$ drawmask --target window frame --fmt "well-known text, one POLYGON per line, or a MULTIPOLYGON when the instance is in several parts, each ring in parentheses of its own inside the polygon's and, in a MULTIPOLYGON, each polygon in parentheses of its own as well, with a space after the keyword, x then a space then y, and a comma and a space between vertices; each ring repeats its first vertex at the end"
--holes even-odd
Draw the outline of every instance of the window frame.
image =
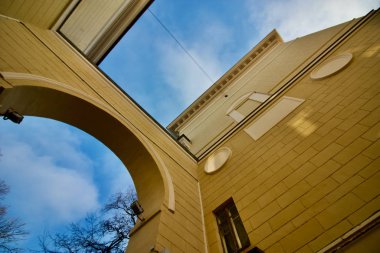
POLYGON ((232 198, 230 198, 213 211, 216 220, 218 231, 220 238, 223 250, 224 253, 236 253, 242 251, 250 246, 250 241, 247 233, 238 211, 234 202, 232 198), (226 235, 230 235, 232 239, 234 248, 230 251, 228 251, 226 235), (238 230, 237 225, 244 230, 238 230), (226 233, 225 228, 228 227, 228 233, 226 233), (224 225, 223 221, 228 223, 224 225))
POLYGON ((242 113, 238 112, 238 108, 243 105, 243 104, 249 100, 250 100, 261 103, 265 102, 270 96, 270 94, 262 93, 260 92, 252 91, 250 92, 245 94, 238 98, 229 108, 226 112, 226 115, 231 117, 232 119, 238 123, 244 119, 247 115, 243 115, 242 113))

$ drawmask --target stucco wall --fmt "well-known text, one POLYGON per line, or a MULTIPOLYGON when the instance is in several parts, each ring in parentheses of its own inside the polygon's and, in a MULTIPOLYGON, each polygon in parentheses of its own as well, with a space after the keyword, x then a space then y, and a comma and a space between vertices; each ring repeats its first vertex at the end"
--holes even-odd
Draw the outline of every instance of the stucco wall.
MULTIPOLYGON (((249 236, 252 246, 257 246, 267 252, 316 252, 365 220, 380 208, 380 133, 380 32, 380 15, 376 14, 367 24, 356 31, 344 42, 334 49, 325 59, 346 52, 352 53, 354 58, 347 68, 332 76, 321 80, 311 80, 308 71, 283 95, 305 99, 301 105, 258 140, 254 141, 242 128, 220 146, 230 147, 233 156, 219 172, 211 175, 203 173, 203 167, 207 158, 202 161, 198 169, 205 215, 207 236, 210 252, 222 252, 216 222, 212 211, 232 196, 235 202, 249 236)), ((302 51, 302 45, 310 47, 312 42, 307 37, 297 39, 302 51), (309 43, 302 43, 303 39, 309 43)), ((287 64, 285 57, 272 70, 274 74, 278 68, 287 64)), ((323 36, 326 31, 322 31, 317 36, 323 36)), ((256 82, 253 75, 251 82, 256 82)))
POLYGON ((107 79, 93 66, 53 32, 4 18, 0 18, 0 71, 2 75, 0 85, 5 88, 0 95, 0 110, 5 110, 10 106, 26 115, 45 116, 70 123, 97 137, 119 156, 130 171, 145 210, 144 214, 148 221, 133 233, 129 248, 130 252, 149 252, 152 247, 160 249, 166 248, 175 252, 204 252, 205 247, 203 239, 201 210, 195 161, 129 98, 107 79), (163 198, 159 197, 162 190, 163 198))

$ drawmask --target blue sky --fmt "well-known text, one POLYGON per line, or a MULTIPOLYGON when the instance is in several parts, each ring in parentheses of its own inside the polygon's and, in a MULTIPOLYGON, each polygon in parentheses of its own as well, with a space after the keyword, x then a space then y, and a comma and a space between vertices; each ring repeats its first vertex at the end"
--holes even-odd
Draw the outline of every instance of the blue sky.
MULTIPOLYGON (((126 189, 132 184, 126 169, 116 156, 97 140, 78 129, 57 121, 27 116, 19 126, 7 121, 0 120, 0 178, 5 180, 11 188, 6 200, 11 215, 22 218, 31 234, 24 244, 32 248, 38 235, 46 229, 54 232, 60 230, 69 222, 76 221, 100 207, 113 192, 126 189)), ((275 27, 286 42, 293 39, 366 14, 371 10, 379 7, 380 1, 376 0, 289 0, 285 1, 231 0, 156 0, 150 8, 203 67, 211 77, 215 81, 270 31, 275 27)), ((212 83, 197 67, 155 20, 150 13, 146 12, 103 62, 100 67, 155 118, 163 125, 167 125, 212 83)))

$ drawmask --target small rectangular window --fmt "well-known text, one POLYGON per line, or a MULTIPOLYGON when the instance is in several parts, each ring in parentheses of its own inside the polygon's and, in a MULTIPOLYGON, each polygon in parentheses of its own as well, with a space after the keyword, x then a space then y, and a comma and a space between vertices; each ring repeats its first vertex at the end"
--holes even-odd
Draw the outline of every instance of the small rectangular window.
POLYGON ((235 253, 247 248, 250 244, 248 236, 241 220, 238 212, 232 198, 224 203, 214 211, 217 221, 219 232, 221 239, 223 247, 225 253, 235 253))

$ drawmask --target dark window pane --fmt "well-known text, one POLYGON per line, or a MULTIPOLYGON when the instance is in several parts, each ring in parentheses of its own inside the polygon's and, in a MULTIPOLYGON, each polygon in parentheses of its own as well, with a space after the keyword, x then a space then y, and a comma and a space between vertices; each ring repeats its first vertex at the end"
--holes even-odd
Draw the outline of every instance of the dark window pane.
POLYGON ((234 219, 234 223, 242 246, 240 247, 244 248, 250 245, 249 239, 242 222, 240 218, 241 217, 238 217, 234 219))
POLYGON ((225 234, 224 238, 226 242, 227 250, 228 253, 232 253, 237 252, 237 248, 235 244, 235 239, 231 233, 230 233, 226 235, 225 234))
POLYGON ((217 221, 220 235, 222 242, 223 248, 226 253, 233 253, 240 252, 241 249, 245 248, 250 245, 249 239, 247 234, 245 230, 236 207, 232 199, 230 199, 220 207, 214 211, 217 221))

